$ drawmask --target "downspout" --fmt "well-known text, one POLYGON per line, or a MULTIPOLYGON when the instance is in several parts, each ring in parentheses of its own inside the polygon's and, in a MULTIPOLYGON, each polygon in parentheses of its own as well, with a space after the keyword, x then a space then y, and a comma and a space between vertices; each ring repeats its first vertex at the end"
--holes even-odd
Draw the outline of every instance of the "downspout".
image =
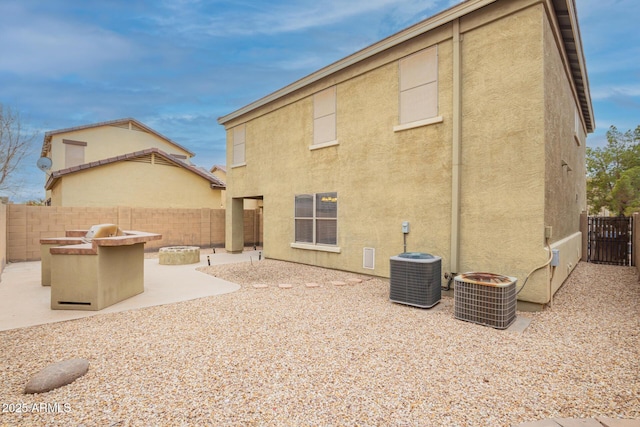
POLYGON ((452 126, 452 184, 451 195, 452 199, 451 210, 451 248, 450 267, 451 275, 455 275, 459 271, 460 263, 459 259, 460 239, 459 235, 460 229, 460 208, 461 148, 462 130, 461 126, 462 122, 461 103, 462 82, 461 69, 461 45, 462 37, 460 33, 460 23, 458 18, 453 21, 453 103, 452 126))

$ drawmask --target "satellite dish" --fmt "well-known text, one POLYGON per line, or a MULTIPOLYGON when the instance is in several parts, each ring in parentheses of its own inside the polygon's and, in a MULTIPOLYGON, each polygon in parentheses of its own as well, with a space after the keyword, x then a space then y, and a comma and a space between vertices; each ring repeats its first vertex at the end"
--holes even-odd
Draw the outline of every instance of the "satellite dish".
POLYGON ((37 163, 37 167, 41 170, 45 172, 51 169, 52 163, 51 159, 47 157, 42 157, 38 159, 37 163))

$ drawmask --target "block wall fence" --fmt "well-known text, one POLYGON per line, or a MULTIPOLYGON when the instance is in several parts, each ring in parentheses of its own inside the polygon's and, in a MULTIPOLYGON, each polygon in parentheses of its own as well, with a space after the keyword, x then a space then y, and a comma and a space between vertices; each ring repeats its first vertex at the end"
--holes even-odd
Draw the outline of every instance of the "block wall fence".
MULTIPOLYGON (((0 207, 0 222, 4 219, 7 223, 1 230, 6 234, 4 239, 0 233, 0 251, 4 249, 6 262, 34 261, 40 259, 40 238, 63 236, 67 230, 85 230, 94 224, 109 223, 117 224, 120 229, 158 233, 162 235, 162 240, 149 242, 145 246, 145 250, 155 250, 161 247, 182 245, 207 247, 223 247, 225 242, 225 209, 166 209, 119 207, 58 207, 9 204, 0 207)), ((257 210, 244 210, 245 242, 247 246, 262 245, 261 212, 257 210)))

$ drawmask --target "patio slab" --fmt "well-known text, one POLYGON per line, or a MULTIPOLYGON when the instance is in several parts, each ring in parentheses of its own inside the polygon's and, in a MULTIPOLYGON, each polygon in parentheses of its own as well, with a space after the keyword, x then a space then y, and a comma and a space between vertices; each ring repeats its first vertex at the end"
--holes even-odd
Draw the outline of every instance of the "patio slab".
POLYGON ((216 254, 200 255, 200 263, 184 265, 160 265, 158 258, 144 259, 144 292, 99 311, 63 310, 51 310, 51 287, 41 285, 41 261, 11 263, 6 266, 0 279, 0 331, 81 318, 99 314, 110 313, 178 302, 237 291, 241 286, 195 270, 208 264, 207 257, 210 257, 211 265, 241 262, 249 262, 251 258, 258 259, 258 251, 247 251, 240 254, 229 254, 225 252, 216 254))

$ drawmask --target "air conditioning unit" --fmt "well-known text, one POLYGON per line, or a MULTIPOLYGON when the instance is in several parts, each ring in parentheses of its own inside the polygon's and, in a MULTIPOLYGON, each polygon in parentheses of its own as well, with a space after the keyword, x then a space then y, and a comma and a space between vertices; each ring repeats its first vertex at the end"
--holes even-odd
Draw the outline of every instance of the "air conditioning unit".
POLYGON ((437 304, 441 298, 441 257, 425 253, 413 252, 406 252, 390 258, 390 301, 422 308, 430 308, 437 304))
POLYGON ((517 301, 516 290, 516 278, 491 273, 472 272, 459 275, 454 278, 454 318, 492 327, 498 329, 506 329, 515 321, 517 301))

